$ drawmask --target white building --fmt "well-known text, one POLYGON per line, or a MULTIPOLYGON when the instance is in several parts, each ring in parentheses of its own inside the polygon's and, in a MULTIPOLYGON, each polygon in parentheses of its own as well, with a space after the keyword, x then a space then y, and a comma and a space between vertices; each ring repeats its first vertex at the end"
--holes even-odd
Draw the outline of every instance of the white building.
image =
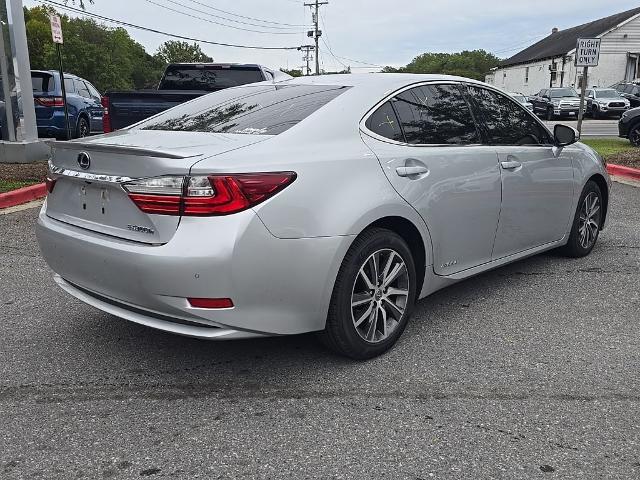
POLYGON ((623 80, 633 80, 639 76, 640 40, 640 7, 628 11, 565 30, 553 29, 551 35, 504 61, 487 76, 486 82, 511 92, 520 92, 526 95, 535 94, 544 88, 553 87, 572 86, 578 88, 582 85, 582 68, 574 67, 576 46, 578 38, 602 38, 599 66, 590 68, 586 86, 608 87, 623 80))

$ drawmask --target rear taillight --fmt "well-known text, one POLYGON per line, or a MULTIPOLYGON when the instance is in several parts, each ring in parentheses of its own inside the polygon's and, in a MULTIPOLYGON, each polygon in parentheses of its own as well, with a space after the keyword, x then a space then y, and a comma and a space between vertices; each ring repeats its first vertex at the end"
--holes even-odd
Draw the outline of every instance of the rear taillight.
POLYGON ((45 182, 46 188, 46 189, 49 194, 53 192, 54 186, 55 188, 56 179, 53 179, 48 176, 47 177, 45 182))
POLYGON ((64 102, 62 97, 34 97, 35 102, 43 106, 48 107, 64 107, 64 102))
POLYGON ((296 179, 295 172, 277 172, 275 173, 253 173, 184 177, 172 176, 158 177, 128 182, 122 185, 134 203, 145 213, 167 215, 204 216, 217 216, 233 214, 250 208, 262 202, 288 186, 296 179))
POLYGON ((113 131, 112 127, 111 122, 109 107, 109 97, 104 95, 101 99, 101 103, 103 107, 103 133, 109 133, 113 131))

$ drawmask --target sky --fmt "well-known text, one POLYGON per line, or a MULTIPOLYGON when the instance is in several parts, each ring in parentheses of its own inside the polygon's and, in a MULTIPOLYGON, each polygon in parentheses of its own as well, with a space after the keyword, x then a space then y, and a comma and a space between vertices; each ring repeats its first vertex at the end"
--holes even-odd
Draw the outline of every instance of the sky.
MULTIPOLYGON (((321 67, 328 71, 342 70, 347 64, 354 71, 376 71, 378 66, 403 66, 423 52, 454 52, 464 50, 484 49, 506 58, 549 34, 554 26, 563 29, 640 6, 636 0, 347 0, 328 0, 330 4, 321 6, 320 27, 324 31, 320 46, 321 67)), ((303 0, 94 0, 94 5, 87 5, 87 11, 169 33, 217 42, 270 47, 295 47, 313 42, 305 33, 312 20, 309 6, 305 8, 303 0)), ((259 63, 276 68, 299 68, 302 63, 302 52, 281 50, 255 50, 209 45, 202 43, 202 50, 219 62, 259 63)), ((158 34, 127 28, 132 38, 142 44, 149 53, 154 53, 160 44, 171 38, 158 34)), ((25 7, 43 3, 35 0, 23 0, 25 7)))

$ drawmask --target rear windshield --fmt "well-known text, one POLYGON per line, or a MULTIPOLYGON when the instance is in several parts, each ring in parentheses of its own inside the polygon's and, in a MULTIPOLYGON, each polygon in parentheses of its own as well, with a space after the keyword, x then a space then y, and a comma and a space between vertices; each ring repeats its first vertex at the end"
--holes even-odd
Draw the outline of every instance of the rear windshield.
POLYGON ((33 94, 46 94, 55 91, 54 79, 52 75, 44 73, 31 73, 32 83, 33 94))
POLYGON ((264 81, 263 75, 259 69, 255 68, 226 68, 218 66, 200 67, 202 68, 187 66, 168 66, 164 76, 160 82, 159 89, 164 90, 197 90, 212 91, 252 83, 264 81))
POLYGON ((277 85, 258 88, 247 88, 227 90, 209 95, 167 111, 138 125, 142 130, 160 130, 263 135, 277 135, 289 129, 346 91, 350 87, 338 86, 304 85, 277 85))
POLYGON ((562 88, 564 89, 560 89, 550 90, 550 94, 551 98, 576 97, 579 95, 577 93, 574 89, 570 88, 562 88))

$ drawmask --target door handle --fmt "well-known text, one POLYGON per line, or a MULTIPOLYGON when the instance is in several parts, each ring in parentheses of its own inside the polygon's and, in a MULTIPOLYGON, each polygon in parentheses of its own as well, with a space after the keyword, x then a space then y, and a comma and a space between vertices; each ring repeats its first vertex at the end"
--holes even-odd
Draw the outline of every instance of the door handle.
POLYGON ((397 167, 396 170, 398 176, 403 177, 407 177, 417 175, 425 174, 429 172, 428 168, 425 166, 404 166, 402 167, 397 167))
POLYGON ((522 166, 522 164, 518 161, 513 160, 509 161, 505 161, 501 162, 501 167, 506 170, 513 170, 518 168, 522 166))

